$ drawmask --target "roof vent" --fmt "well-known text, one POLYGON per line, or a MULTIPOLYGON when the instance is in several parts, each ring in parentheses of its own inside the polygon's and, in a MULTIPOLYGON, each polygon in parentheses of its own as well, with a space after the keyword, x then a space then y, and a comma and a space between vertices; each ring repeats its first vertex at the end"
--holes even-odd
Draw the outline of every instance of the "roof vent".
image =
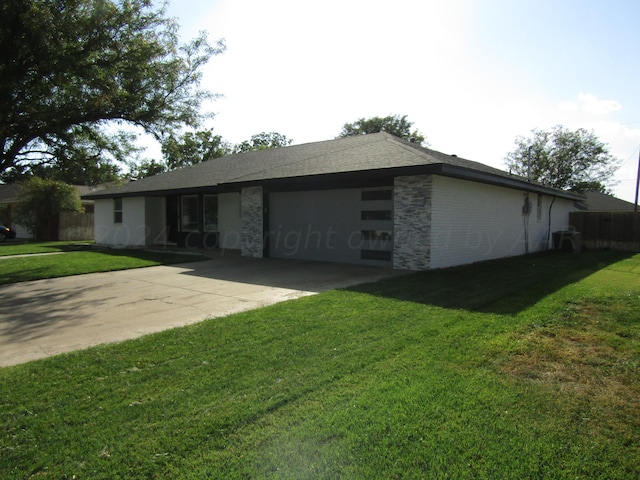
POLYGON ((451 154, 452 157, 456 157, 457 159, 457 154, 451 154))

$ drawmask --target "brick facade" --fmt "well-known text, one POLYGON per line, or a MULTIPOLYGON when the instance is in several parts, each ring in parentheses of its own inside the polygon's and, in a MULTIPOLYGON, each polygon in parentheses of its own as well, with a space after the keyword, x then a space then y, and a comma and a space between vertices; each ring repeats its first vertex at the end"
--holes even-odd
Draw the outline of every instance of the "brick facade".
POLYGON ((241 209, 241 221, 242 225, 241 238, 241 255, 246 256, 259 258, 263 257, 263 191, 262 187, 248 187, 242 189, 240 197, 241 209))
POLYGON ((394 269, 417 270, 426 270, 430 268, 431 205, 432 185, 432 177, 428 175, 398 177, 394 178, 394 240, 393 263, 394 269))

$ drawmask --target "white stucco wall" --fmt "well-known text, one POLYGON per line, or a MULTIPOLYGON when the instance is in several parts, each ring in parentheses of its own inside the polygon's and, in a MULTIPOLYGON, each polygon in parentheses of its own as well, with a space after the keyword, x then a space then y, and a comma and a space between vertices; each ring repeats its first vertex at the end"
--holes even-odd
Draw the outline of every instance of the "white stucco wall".
POLYGON ((240 192, 232 192, 230 193, 222 193, 218 195, 218 224, 220 239, 220 248, 227 249, 240 249, 240 242, 242 227, 240 200, 240 192))
POLYGON ((112 240, 114 227, 113 218, 113 199, 97 199, 94 203, 94 236, 96 244, 106 244, 110 245, 112 240))
POLYGON ((95 201, 95 235, 96 243, 111 246, 144 246, 147 229, 145 222, 146 212, 144 197, 122 198, 123 208, 122 223, 114 223, 114 199, 99 199, 95 201))
MULTIPOLYGON (((551 196, 543 196, 539 218, 537 204, 538 194, 530 193, 531 211, 528 217, 521 214, 525 198, 525 192, 502 187, 438 176, 433 176, 433 187, 431 225, 431 253, 430 268, 441 268, 492 259, 526 254, 526 243, 525 224, 528 229, 528 252, 543 251, 547 249, 547 234, 549 230, 549 206, 552 200, 551 196)), ((568 228, 568 214, 573 208, 573 202, 562 199, 556 199, 551 212, 551 232, 568 228)))

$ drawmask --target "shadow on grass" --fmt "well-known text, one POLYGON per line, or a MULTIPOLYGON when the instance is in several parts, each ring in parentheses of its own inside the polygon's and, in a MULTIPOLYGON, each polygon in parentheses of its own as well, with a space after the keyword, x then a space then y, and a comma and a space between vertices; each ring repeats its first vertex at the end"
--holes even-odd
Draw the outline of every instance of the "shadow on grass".
POLYGON ((356 286, 347 289, 352 291, 447 308, 489 313, 514 315, 535 304, 542 299, 565 286, 579 281, 602 269, 622 260, 630 258, 635 254, 619 252, 587 252, 579 254, 565 254, 552 252, 485 262, 454 268, 416 273, 402 277, 386 279, 376 283, 356 286))

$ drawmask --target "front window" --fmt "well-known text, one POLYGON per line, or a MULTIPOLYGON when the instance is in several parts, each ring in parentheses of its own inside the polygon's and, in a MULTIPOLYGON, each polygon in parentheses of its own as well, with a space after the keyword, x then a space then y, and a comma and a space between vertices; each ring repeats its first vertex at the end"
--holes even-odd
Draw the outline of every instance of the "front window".
POLYGON ((123 205, 122 198, 114 198, 114 223, 122 223, 123 217, 123 205))
POLYGON ((218 232, 218 200, 217 195, 204 195, 204 232, 218 232))
POLYGON ((190 195, 186 196, 183 196, 181 200, 181 221, 182 231, 187 232, 193 232, 198 231, 198 197, 195 195, 190 195))

